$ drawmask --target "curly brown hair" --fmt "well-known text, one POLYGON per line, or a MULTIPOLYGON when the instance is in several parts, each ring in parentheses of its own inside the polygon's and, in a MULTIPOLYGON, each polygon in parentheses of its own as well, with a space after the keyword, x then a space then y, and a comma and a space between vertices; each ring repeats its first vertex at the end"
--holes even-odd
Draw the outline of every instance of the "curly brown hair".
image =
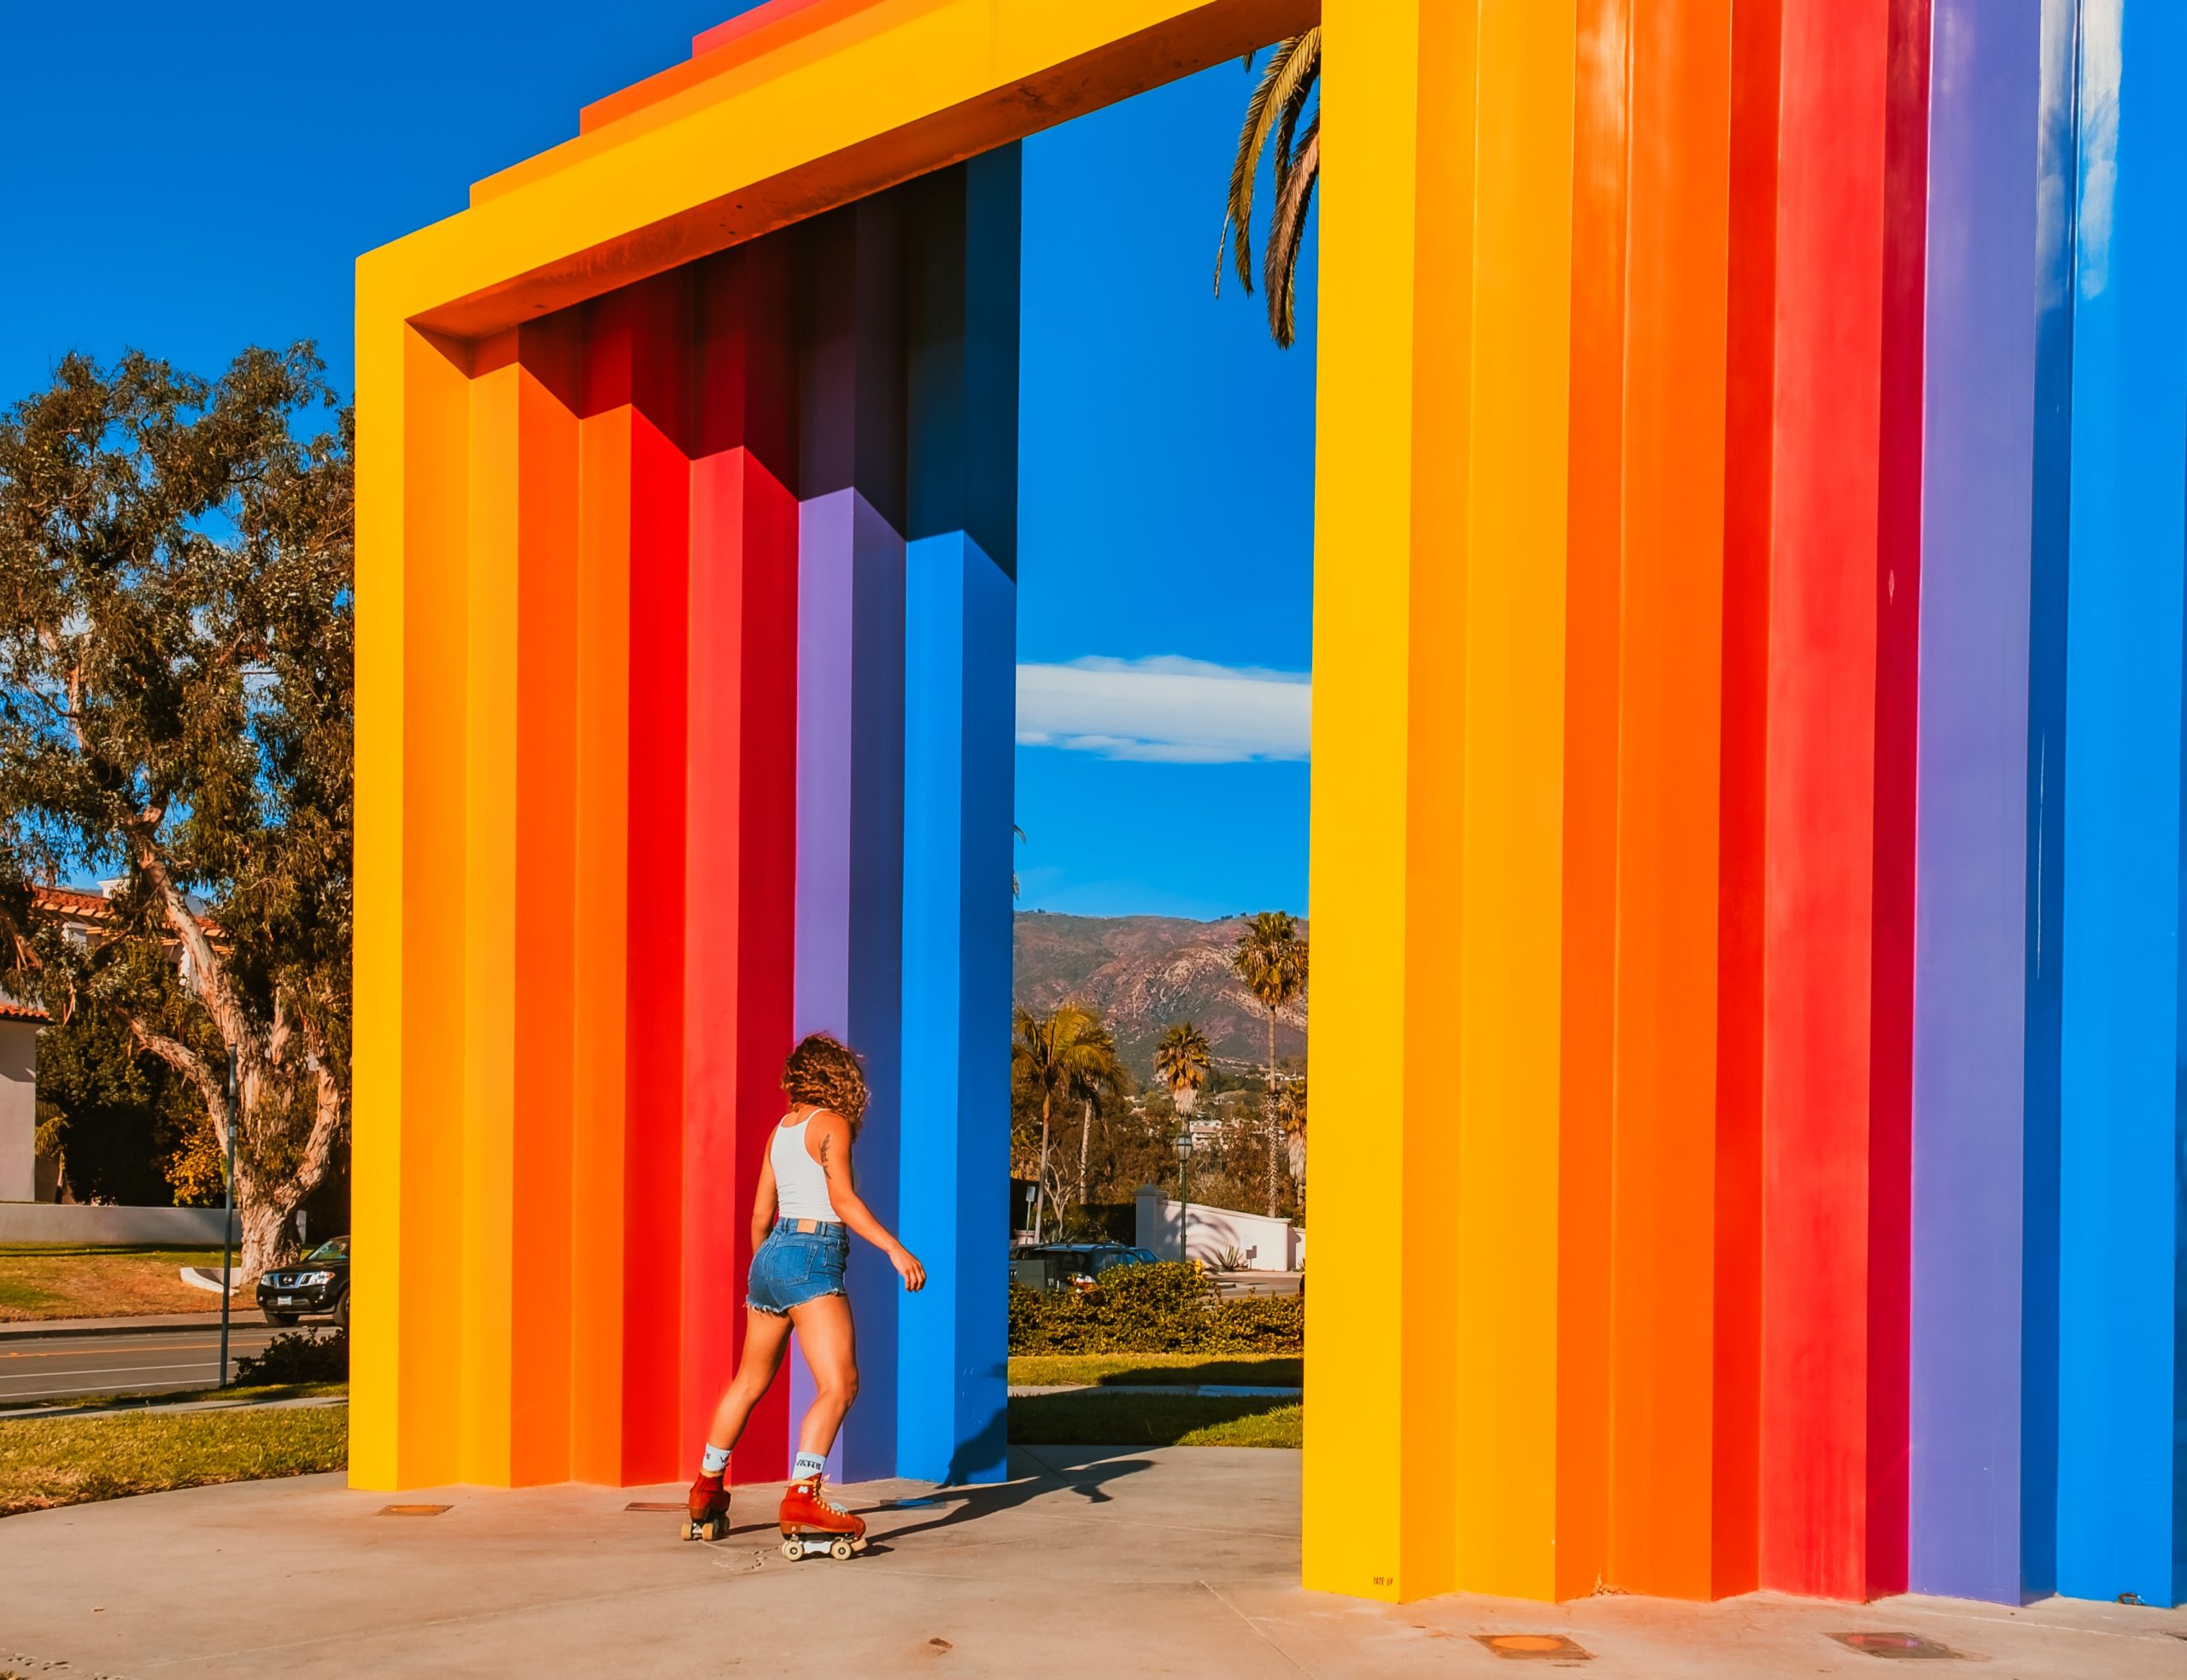
POLYGON ((793 1102, 811 1103, 843 1115, 855 1131, 860 1127, 870 1095, 860 1058, 855 1051, 830 1034, 817 1032, 802 1039, 786 1058, 780 1083, 793 1102))

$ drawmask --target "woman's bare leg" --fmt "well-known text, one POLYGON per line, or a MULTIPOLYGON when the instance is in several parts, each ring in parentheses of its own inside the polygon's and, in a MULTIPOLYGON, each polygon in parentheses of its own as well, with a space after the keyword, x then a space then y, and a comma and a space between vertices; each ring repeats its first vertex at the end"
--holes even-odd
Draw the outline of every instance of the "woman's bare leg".
POLYGON ((832 1446, 847 1409, 857 1396, 859 1383, 852 1316, 847 1298, 836 1295, 822 1297, 791 1309, 800 1346, 818 1392, 800 1427, 799 1450, 824 1457, 832 1446))
POLYGON ((738 1370, 720 1401, 707 1440, 708 1446, 722 1449, 733 1448, 756 1404, 769 1389, 783 1358, 790 1328, 789 1320, 748 1308, 746 1333, 738 1370))

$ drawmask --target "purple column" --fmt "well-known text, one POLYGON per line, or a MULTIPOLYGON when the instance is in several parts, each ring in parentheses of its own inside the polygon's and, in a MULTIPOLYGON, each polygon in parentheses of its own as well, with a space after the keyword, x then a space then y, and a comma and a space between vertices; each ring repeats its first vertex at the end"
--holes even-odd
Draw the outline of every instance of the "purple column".
POLYGON ((2022 1600, 2023 1231, 2026 1139, 2029 644, 2036 385, 2038 136, 2043 0, 1935 0, 1931 121, 1914 1021, 1909 1580, 1914 1590, 2016 1603, 2022 1600))
MULTIPOLYGON (((900 1229, 905 654, 906 446, 902 194, 867 198, 800 229, 800 501, 796 921, 794 1031, 834 1033, 864 1057, 871 1098, 853 1159, 860 1197, 887 1227, 900 1229)), ((848 1271, 861 1387, 830 1462, 830 1479, 857 1481, 895 1474, 900 1285, 885 1256, 854 1238, 848 1271)), ((792 1359, 791 1445, 814 1390, 800 1350, 792 1359)))

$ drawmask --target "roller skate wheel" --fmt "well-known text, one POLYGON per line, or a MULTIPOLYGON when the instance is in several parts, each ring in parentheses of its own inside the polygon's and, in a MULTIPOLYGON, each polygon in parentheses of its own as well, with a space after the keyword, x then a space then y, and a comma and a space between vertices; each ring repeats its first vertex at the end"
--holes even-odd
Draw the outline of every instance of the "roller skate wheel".
POLYGON ((783 1542, 781 1548, 783 1555, 791 1561, 799 1561, 803 1556, 806 1550, 802 1543, 797 1537, 788 1537, 783 1542))
POLYGON ((839 1538, 832 1542, 830 1548, 831 1556, 837 1560, 847 1560, 853 1554, 853 1544, 847 1538, 839 1538))

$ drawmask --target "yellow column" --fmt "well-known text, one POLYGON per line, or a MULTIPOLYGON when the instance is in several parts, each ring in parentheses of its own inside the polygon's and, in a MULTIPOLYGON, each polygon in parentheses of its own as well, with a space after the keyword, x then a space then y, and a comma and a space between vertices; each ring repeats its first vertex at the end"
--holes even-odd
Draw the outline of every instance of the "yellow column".
POLYGON ((1317 1061, 1359 1092, 1357 1111, 1316 1144, 1315 1327, 1309 1356, 1305 1569, 1308 1585, 1392 1600, 1463 1589, 1547 1599, 1587 1589, 1597 1562, 1558 1554, 1559 1506, 1597 1501, 1600 1489, 1560 1483, 1559 1429, 1572 1408, 1598 1416, 1602 1349, 1563 1328, 1562 1289, 1598 1288, 1587 1230, 1565 1230, 1563 939, 1567 513, 1575 12, 1573 0, 1328 0, 1316 625, 1316 770, 1312 831, 1317 1061))
POLYGON ((463 714, 468 499, 469 383, 456 354, 405 325, 380 294, 369 263, 361 266, 358 316, 358 822, 353 1127, 355 1275, 351 1477, 355 1485, 384 1490, 448 1482, 458 1474, 456 1417, 461 1130, 451 1114, 461 1092, 462 885, 448 857, 464 822, 461 731, 449 721, 463 714))

